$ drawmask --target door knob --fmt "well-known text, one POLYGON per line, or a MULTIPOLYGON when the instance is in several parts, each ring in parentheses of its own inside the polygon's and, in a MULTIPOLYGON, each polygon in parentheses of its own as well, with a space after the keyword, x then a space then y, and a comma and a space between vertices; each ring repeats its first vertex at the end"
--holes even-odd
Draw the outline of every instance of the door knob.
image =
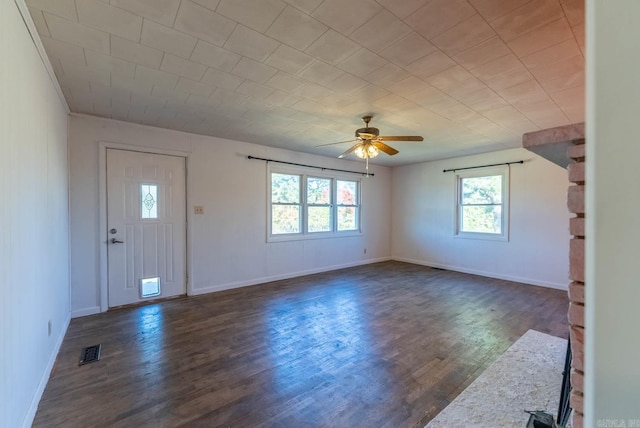
POLYGON ((117 240, 116 238, 113 238, 110 240, 111 244, 120 244, 125 242, 123 241, 117 240))

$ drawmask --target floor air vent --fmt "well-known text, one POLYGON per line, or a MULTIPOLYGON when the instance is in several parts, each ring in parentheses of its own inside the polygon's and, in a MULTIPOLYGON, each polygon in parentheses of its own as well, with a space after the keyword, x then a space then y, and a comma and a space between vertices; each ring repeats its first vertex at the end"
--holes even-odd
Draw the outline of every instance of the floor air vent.
POLYGON ((101 348, 101 344, 90 346, 82 349, 81 357, 80 358, 79 365, 82 365, 97 361, 100 359, 101 348))

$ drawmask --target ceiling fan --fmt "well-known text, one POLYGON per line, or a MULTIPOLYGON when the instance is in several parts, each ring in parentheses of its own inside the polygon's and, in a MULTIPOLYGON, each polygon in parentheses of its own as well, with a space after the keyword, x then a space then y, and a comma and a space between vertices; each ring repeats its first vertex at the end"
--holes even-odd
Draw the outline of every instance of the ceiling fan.
POLYGON ((380 136, 378 128, 368 126, 373 116, 363 116, 362 119, 365 124, 364 128, 357 129, 355 132, 355 139, 333 143, 320 145, 315 147, 322 147, 352 142, 357 142, 347 150, 337 157, 342 158, 353 152, 359 158, 367 160, 367 170, 368 168, 368 160, 377 156, 381 151, 389 155, 395 155, 399 151, 384 143, 387 141, 423 141, 423 136, 380 136))

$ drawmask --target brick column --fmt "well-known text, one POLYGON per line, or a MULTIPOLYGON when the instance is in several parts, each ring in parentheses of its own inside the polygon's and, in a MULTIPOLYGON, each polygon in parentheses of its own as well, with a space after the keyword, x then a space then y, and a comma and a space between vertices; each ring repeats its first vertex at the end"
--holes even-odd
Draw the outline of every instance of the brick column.
POLYGON ((571 281, 568 292, 570 301, 568 315, 572 353, 571 376, 572 389, 570 403, 574 411, 573 418, 573 428, 583 428, 584 395, 584 323, 585 313, 584 308, 585 284, 584 263, 585 255, 585 140, 573 140, 574 144, 567 149, 567 156, 573 162, 568 165, 569 180, 572 184, 568 190, 568 210, 577 216, 570 218, 570 232, 573 236, 570 243, 570 277, 571 281))

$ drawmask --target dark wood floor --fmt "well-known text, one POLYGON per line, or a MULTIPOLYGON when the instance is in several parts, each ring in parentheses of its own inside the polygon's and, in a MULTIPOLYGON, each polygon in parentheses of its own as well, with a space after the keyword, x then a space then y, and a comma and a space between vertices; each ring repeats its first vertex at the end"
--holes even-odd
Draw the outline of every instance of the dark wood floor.
POLYGON ((568 302, 565 292, 397 262, 385 262, 184 299, 120 310, 72 320, 35 419, 35 427, 138 427, 213 426, 232 427, 421 427, 435 416, 516 340, 530 328, 565 338, 568 330, 566 316, 568 302), (78 367, 80 348, 99 343, 103 344, 102 361, 78 367))

